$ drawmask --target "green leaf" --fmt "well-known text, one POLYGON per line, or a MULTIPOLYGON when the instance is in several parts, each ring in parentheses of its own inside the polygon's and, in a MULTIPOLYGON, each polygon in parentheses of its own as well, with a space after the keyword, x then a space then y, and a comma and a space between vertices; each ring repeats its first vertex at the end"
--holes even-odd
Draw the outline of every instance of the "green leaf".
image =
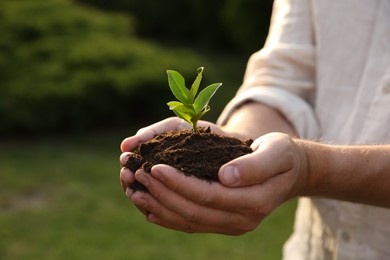
POLYGON ((194 99, 197 93, 202 79, 202 75, 204 68, 205 67, 201 67, 197 69, 198 74, 196 78, 193 83, 189 92, 188 99, 188 103, 191 104, 194 102, 194 99))
POLYGON ((198 96, 195 100, 194 104, 193 104, 195 111, 196 114, 199 114, 203 109, 207 107, 210 100, 215 93, 222 84, 223 83, 215 83, 211 85, 210 85, 201 91, 198 96))
POLYGON ((173 111, 177 117, 178 117, 184 120, 193 126, 192 118, 189 114, 183 113, 179 111, 175 110, 173 110, 173 111))
POLYGON ((187 114, 192 117, 196 115, 193 109, 191 108, 193 107, 188 107, 184 105, 180 106, 178 106, 173 109, 173 111, 178 111, 178 112, 187 114))
POLYGON ((201 118, 210 110, 210 106, 206 106, 204 110, 197 114, 192 118, 192 122, 196 123, 201 118))
POLYGON ((184 77, 178 72, 173 70, 167 70, 168 80, 169 86, 172 92, 176 98, 184 104, 190 104, 186 101, 188 100, 189 90, 186 88, 185 83, 184 77))
POLYGON ((180 103, 182 102, 174 101, 170 101, 172 102, 168 102, 167 104, 171 110, 182 113, 183 114, 187 114, 192 117, 195 116, 195 112, 192 106, 191 105, 187 105, 180 103))
POLYGON ((176 107, 184 104, 178 101, 171 101, 166 104, 169 106, 170 110, 174 110, 175 108, 176 107))

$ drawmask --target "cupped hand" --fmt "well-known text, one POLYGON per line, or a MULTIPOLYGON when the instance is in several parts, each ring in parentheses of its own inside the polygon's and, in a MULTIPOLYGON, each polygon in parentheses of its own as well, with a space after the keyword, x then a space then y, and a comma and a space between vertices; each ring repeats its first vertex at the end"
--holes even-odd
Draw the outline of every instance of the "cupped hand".
MULTIPOLYGON (((171 117, 166 119, 165 119, 156 123, 143 128, 139 129, 135 135, 127 138, 123 140, 120 147, 122 152, 131 152, 136 147, 140 144, 145 142, 160 134, 170 131, 178 131, 192 128, 188 123, 183 120, 176 117, 171 117)), ((199 127, 210 127, 212 131, 222 134, 226 133, 213 123, 201 120, 197 122, 199 127)))
POLYGON ((192 177, 188 177, 168 165, 155 165, 152 169, 150 175, 139 169, 133 177, 123 173, 123 178, 131 182, 134 178, 147 187, 149 192, 134 192, 128 189, 126 193, 134 204, 146 215, 148 221, 164 227, 189 233, 198 232, 219 233, 233 235, 241 235, 256 228, 277 206, 287 200, 303 193, 307 182, 307 162, 305 153, 288 135, 277 133, 271 133, 256 139, 252 145, 253 153, 233 160, 222 166, 219 172, 220 183, 209 183, 192 177))
MULTIPOLYGON (((120 171, 120 179, 122 188, 126 192, 127 187, 134 181, 134 174, 129 169, 125 167, 127 160, 131 152, 139 145, 152 139, 159 134, 171 131, 178 131, 192 128, 189 124, 183 120, 176 117, 171 117, 146 127, 139 129, 136 134, 123 140, 120 147, 122 153, 120 157, 121 170, 120 171)), ((198 127, 210 127, 213 132, 221 134, 228 134, 216 125, 210 122, 200 120, 198 123, 198 127)))

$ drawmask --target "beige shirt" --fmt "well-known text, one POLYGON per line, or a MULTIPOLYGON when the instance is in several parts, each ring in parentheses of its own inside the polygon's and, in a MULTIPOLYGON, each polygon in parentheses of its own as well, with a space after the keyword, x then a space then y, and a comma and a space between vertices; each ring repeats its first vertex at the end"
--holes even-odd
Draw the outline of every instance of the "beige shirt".
MULTIPOLYGON (((321 138, 324 142, 348 145, 390 143, 390 0, 275 0, 269 37, 263 49, 253 55, 249 60, 243 84, 236 96, 227 106, 217 122, 222 125, 236 106, 247 100, 253 100, 267 104, 280 110, 294 126, 298 134, 303 138, 314 139, 321 138)), ((369 206, 320 198, 300 198, 297 211, 294 232, 284 247, 284 259, 390 259, 390 209, 369 206)))

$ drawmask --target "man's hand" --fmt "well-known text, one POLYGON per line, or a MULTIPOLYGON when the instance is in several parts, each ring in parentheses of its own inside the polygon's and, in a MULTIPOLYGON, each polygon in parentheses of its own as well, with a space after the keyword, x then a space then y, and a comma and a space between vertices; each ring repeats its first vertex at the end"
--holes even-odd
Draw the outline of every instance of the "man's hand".
MULTIPOLYGON (((142 128, 133 136, 127 138, 123 140, 120 147, 122 152, 120 159, 120 163, 122 167, 120 173, 120 178, 122 187, 125 192, 130 183, 134 182, 134 174, 129 169, 125 168, 126 163, 130 153, 139 145, 145 142, 150 140, 159 134, 161 134, 170 131, 177 131, 191 128, 191 126, 183 120, 176 117, 173 117, 163 120, 149 126, 142 128)), ((201 127, 210 127, 213 132, 227 135, 228 133, 224 131, 214 124, 210 122, 204 121, 199 121, 198 124, 201 127)))
MULTIPOLYGON (((147 220, 164 227, 185 232, 206 232, 239 235, 252 230, 281 203, 301 193, 305 188, 307 180, 307 165, 305 152, 287 135, 278 133, 273 133, 257 138, 252 145, 253 153, 236 159, 222 166, 219 172, 220 183, 210 183, 191 177, 187 177, 172 167, 165 165, 157 165, 153 167, 150 175, 139 169, 134 175, 126 168, 121 169, 121 183, 132 202, 147 216, 147 220), (135 178, 147 188, 150 193, 140 192, 133 193, 127 187, 135 178)), ((124 140, 123 148, 134 148, 137 142, 149 138, 157 132, 144 129, 139 136, 124 140)), ((126 156, 122 155, 122 160, 126 156)))

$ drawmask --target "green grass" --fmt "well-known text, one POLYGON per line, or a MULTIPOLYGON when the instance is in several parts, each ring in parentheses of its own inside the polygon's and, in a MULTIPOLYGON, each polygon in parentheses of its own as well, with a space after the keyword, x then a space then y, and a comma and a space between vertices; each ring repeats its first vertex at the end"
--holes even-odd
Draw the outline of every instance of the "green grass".
POLYGON ((287 203, 274 212, 258 229, 243 236, 234 237, 211 234, 187 234, 164 229, 146 222, 143 217, 128 200, 122 192, 119 183, 119 143, 127 133, 121 132, 107 132, 82 136, 40 138, 32 140, 26 139, 0 141, 0 259, 252 259, 280 259, 282 245, 291 232, 294 210, 296 205, 295 201, 287 203))

